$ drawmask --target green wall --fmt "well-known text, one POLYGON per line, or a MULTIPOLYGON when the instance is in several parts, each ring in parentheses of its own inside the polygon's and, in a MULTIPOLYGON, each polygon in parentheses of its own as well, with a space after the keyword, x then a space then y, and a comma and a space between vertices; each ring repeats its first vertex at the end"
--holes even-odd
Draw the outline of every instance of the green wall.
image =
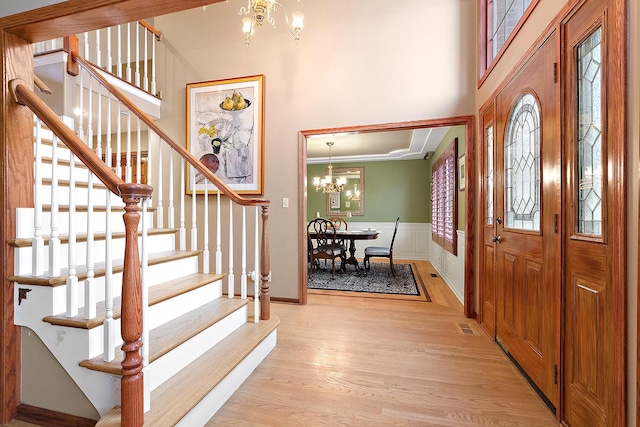
MULTIPOLYGON (((350 222, 393 222, 399 215, 401 222, 412 223, 427 223, 430 219, 429 185, 430 179, 430 166, 428 161, 418 160, 407 160, 405 161, 359 162, 333 164, 334 168, 355 167, 364 167, 364 191, 365 195, 364 210, 364 216, 353 216, 350 222)), ((312 182, 314 176, 325 176, 328 164, 309 164, 307 170, 307 190, 308 194, 307 205, 308 220, 314 219, 316 211, 323 217, 327 217, 326 195, 321 192, 316 192, 312 182)))

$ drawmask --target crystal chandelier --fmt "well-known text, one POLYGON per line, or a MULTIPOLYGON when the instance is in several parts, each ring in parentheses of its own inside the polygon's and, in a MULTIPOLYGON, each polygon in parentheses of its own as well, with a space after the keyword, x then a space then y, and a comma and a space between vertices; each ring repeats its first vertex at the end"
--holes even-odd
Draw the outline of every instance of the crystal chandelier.
POLYGON ((316 188, 316 192, 322 190, 323 193, 340 193, 343 189, 346 182, 346 178, 342 177, 338 178, 334 181, 332 175, 331 152, 331 148, 334 144, 334 142, 328 142, 326 143, 329 148, 329 159, 328 174, 324 178, 316 177, 313 178, 313 184, 316 188))
POLYGON ((243 32, 245 36, 245 45, 249 46, 251 37, 256 28, 260 28, 265 21, 269 23, 276 29, 275 21, 273 16, 279 7, 283 9, 287 26, 289 30, 297 42, 299 40, 301 31, 303 27, 304 13, 297 11, 292 12, 292 19, 290 24, 288 15, 283 5, 274 0, 247 0, 247 7, 240 7, 239 15, 251 15, 242 19, 243 27, 243 32))

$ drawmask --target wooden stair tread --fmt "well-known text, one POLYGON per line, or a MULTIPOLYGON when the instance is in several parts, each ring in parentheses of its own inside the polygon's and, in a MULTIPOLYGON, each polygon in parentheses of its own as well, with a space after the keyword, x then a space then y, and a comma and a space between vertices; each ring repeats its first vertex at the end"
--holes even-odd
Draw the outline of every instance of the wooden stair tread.
MULTIPOLYGON (((150 331, 149 362, 151 363, 224 318, 238 309, 248 304, 249 299, 227 298, 220 297, 150 331)), ((121 375, 123 353, 121 352, 113 361, 106 362, 102 359, 102 355, 94 358, 82 361, 79 366, 116 375, 121 375)))
MULTIPOLYGON (((224 278, 227 274, 213 274, 195 273, 190 275, 185 276, 153 286, 149 289, 149 307, 166 300, 198 288, 224 278)), ((89 319, 84 319, 84 311, 83 307, 80 308, 77 316, 71 317, 67 317, 65 313, 46 317, 42 320, 54 325, 72 327, 83 329, 91 329, 102 325, 105 319, 105 305, 103 300, 96 305, 96 317, 89 319)), ((121 297, 116 297, 113 303, 113 318, 118 319, 121 315, 121 297)))
MULTIPOLYGON (((16 282, 24 285, 45 286, 60 286, 66 284, 66 280, 68 276, 67 269, 63 269, 63 274, 59 276, 50 276, 46 274, 42 276, 34 276, 30 275, 22 276, 15 275, 8 278, 9 281, 16 282)), ((186 258, 199 255, 202 251, 187 251, 172 250, 149 254, 149 265, 155 265, 170 261, 186 258)), ((104 263, 96 263, 94 273, 94 277, 100 277, 105 275, 104 263)), ((79 281, 86 279, 86 265, 77 266, 77 276, 79 281)), ((115 273, 123 271, 123 259, 113 260, 113 272, 115 273)))
MULTIPOLYGON (((151 410, 145 414, 144 426, 173 426, 207 394, 277 327, 280 319, 272 318, 258 323, 247 323, 233 333, 151 393, 151 410)), ((100 419, 95 427, 120 427, 120 407, 116 407, 100 419)))
MULTIPOLYGON (((33 242, 33 238, 14 238, 6 240, 10 246, 18 248, 27 247, 31 247, 33 242)), ((150 229, 146 231, 149 236, 157 235, 170 234, 176 233, 180 230, 176 228, 163 228, 159 229, 150 229)), ((103 241, 106 237, 106 233, 94 233, 94 241, 103 241)), ((125 237, 125 232, 112 232, 112 239, 121 239, 125 237)), ((87 236, 86 234, 77 234, 76 239, 77 242, 86 242, 87 236)), ((68 235, 59 235, 60 242, 64 244, 68 243, 68 235)), ((50 236, 43 236, 44 244, 48 245, 50 240, 50 236)), ((138 232, 138 236, 140 236, 142 232, 138 232)))

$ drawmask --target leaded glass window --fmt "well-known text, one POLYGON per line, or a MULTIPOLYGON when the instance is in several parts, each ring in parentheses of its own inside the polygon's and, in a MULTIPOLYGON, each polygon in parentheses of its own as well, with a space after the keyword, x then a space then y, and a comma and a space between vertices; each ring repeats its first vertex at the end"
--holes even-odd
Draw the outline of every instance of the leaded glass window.
POLYGON ((531 2, 531 0, 490 0, 488 4, 489 8, 490 26, 490 30, 488 35, 489 41, 488 51, 489 55, 489 63, 496 56, 517 24, 531 2))
POLYGON ((486 225, 492 225, 494 220, 494 179, 493 156, 493 125, 489 125, 486 130, 486 179, 486 225))
POLYGON ((602 236, 603 157, 602 136, 602 77, 601 72, 602 30, 599 28, 577 47, 578 83, 577 87, 578 95, 578 127, 577 131, 578 142, 577 146, 578 152, 577 172, 579 177, 578 202, 578 233, 595 236, 602 236))
POLYGON ((541 182, 540 157, 540 112, 538 104, 534 96, 530 94, 525 94, 519 98, 510 115, 507 125, 507 132, 505 142, 505 182, 506 186, 505 199, 505 227, 533 231, 540 231, 540 186, 541 182))

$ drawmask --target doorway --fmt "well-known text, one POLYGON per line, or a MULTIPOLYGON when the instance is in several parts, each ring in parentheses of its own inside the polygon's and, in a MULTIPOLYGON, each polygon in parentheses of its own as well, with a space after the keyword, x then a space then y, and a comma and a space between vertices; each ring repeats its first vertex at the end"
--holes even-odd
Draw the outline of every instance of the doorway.
MULTIPOLYGON (((472 267, 474 256, 474 219, 475 163, 475 122, 473 116, 461 116, 452 118, 358 126, 300 131, 299 137, 299 240, 300 253, 299 262, 299 304, 307 304, 307 252, 306 225, 308 216, 307 209, 307 138, 316 135, 331 134, 385 132, 396 130, 406 130, 452 126, 460 125, 465 127, 467 180, 466 185, 466 216, 471 219, 466 221, 465 238, 465 253, 457 256, 464 256, 464 264, 472 267)), ((464 312, 467 317, 474 317, 474 281, 472 268, 466 268, 464 274, 464 312)))

